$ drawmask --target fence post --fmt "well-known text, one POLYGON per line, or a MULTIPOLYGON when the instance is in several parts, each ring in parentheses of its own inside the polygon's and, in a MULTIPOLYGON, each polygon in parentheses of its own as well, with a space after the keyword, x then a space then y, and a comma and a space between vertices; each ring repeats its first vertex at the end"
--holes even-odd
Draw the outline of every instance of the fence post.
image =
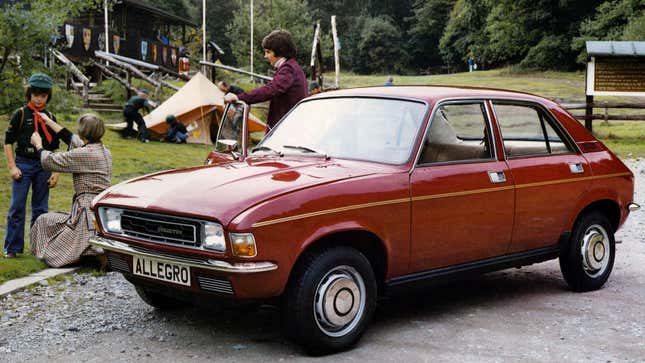
POLYGON ((586 98, 585 119, 585 127, 591 132, 593 131, 592 128, 593 102, 593 96, 592 96, 587 95, 586 98))

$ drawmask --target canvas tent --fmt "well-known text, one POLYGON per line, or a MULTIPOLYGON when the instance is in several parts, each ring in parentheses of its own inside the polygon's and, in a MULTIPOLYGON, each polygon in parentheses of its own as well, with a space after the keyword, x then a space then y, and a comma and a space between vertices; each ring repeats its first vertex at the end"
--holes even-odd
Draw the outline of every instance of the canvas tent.
MULTIPOLYGON (((186 125, 189 130, 189 136, 187 142, 209 144, 215 139, 219 121, 224 110, 223 92, 202 74, 198 73, 172 96, 143 118, 152 137, 158 139, 162 138, 169 126, 165 121, 167 115, 175 115, 178 121, 186 125)), ((250 115, 251 121, 249 126, 251 132, 262 131, 266 128, 265 124, 254 117, 250 115)), ((117 130, 125 128, 126 124, 122 123, 107 126, 117 130)))

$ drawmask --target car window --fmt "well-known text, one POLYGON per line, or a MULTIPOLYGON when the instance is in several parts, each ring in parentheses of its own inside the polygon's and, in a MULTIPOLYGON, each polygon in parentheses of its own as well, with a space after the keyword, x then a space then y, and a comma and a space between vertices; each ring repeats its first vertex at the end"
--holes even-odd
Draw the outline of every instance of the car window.
POLYGON ((504 148, 507 156, 513 157, 567 153, 572 152, 560 135, 553 127, 550 120, 544 112, 538 108, 524 105, 502 104, 495 104, 495 113, 499 123, 504 144, 504 148))
POLYGON ((332 157, 365 160, 393 164, 401 164, 408 161, 426 112, 426 105, 419 102, 390 99, 348 97, 344 98, 313 99, 300 104, 288 114, 268 136, 257 146, 266 146, 284 153, 305 153, 320 152, 332 157))
POLYGON ((419 160, 419 164, 467 160, 488 160, 493 157, 492 146, 484 102, 460 103, 440 105, 434 115, 424 141, 423 149, 419 160))

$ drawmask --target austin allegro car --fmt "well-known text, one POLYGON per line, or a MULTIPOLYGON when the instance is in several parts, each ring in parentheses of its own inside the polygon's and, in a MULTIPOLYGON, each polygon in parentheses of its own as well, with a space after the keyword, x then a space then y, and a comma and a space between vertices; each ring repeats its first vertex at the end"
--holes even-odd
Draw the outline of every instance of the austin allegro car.
POLYGON ((251 149, 252 137, 248 131, 248 106, 240 103, 227 106, 214 151, 209 154, 206 165, 155 173, 121 183, 100 194, 93 203, 99 233, 90 242, 106 252, 111 268, 124 274, 147 304, 163 309, 203 301, 266 302, 280 305, 286 332, 310 352, 323 353, 347 349, 359 340, 375 310, 377 298, 408 287, 428 289, 437 282, 559 258, 562 274, 573 292, 600 289, 610 276, 615 258, 615 232, 638 205, 633 202, 633 173, 608 149, 556 103, 534 95, 502 90, 448 87, 411 86, 362 88, 329 92, 303 100, 251 149))

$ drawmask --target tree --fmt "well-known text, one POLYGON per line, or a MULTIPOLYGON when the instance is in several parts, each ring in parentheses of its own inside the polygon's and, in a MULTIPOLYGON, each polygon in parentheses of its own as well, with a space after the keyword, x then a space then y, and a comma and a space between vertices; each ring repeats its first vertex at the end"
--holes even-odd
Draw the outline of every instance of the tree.
POLYGON ((413 9, 413 15, 405 20, 410 24, 409 33, 409 51, 412 58, 412 62, 415 67, 424 69, 430 66, 440 66, 442 63, 441 55, 439 49, 439 43, 447 24, 451 10, 456 0, 416 0, 413 9))
POLYGON ((57 27, 67 19, 76 15, 82 10, 96 6, 97 0, 26 0, 28 1, 6 3, 0 14, 0 82, 3 86, 0 90, 0 113, 6 113, 24 101, 23 80, 33 73, 43 69, 42 57, 47 47, 53 46, 53 41, 59 34, 57 27))
POLYGON ((596 8, 594 16, 586 19, 580 24, 579 31, 579 36, 574 38, 571 43, 573 49, 578 55, 577 59, 579 63, 585 63, 587 58, 585 46, 585 41, 590 40, 641 40, 645 37, 645 33, 637 31, 645 28, 644 22, 645 4, 642 0, 612 0, 610 1, 605 1, 596 8))
POLYGON ((360 41, 358 44, 358 52, 357 71, 362 73, 385 72, 389 73, 396 72, 404 72, 407 66, 408 55, 403 48, 401 36, 401 32, 387 17, 367 17, 362 28, 360 41))
POLYGON ((451 10, 450 17, 439 43, 440 52, 445 63, 452 69, 466 69, 467 65, 467 61, 470 56, 480 59, 485 52, 488 39, 484 29, 490 8, 487 1, 469 0, 457 0, 451 10))
MULTIPOLYGON (((255 1, 254 6, 254 71, 259 72, 265 72, 269 67, 268 63, 263 59, 263 51, 261 47, 261 40, 271 31, 279 28, 287 30, 292 34, 298 50, 297 60, 301 66, 308 65, 310 60, 311 44, 313 37, 313 22, 308 10, 307 3, 299 0, 273 0, 269 2, 255 1)), ((226 35, 229 40, 233 54, 238 65, 249 65, 250 34, 249 1, 245 0, 235 0, 238 11, 233 14, 233 20, 227 27, 226 35)))

